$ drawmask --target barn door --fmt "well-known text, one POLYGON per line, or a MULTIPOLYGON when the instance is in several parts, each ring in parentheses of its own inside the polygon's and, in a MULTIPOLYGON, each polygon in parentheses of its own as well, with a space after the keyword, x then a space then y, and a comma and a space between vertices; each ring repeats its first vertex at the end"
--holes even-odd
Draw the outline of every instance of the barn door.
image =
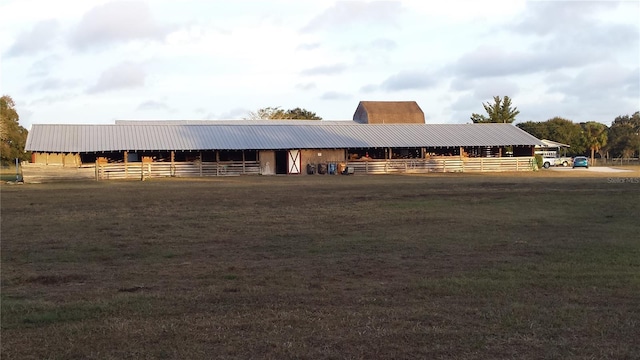
POLYGON ((300 150, 289 150, 288 153, 288 173, 291 174, 299 174, 300 172, 300 166, 301 162, 300 155, 300 150))

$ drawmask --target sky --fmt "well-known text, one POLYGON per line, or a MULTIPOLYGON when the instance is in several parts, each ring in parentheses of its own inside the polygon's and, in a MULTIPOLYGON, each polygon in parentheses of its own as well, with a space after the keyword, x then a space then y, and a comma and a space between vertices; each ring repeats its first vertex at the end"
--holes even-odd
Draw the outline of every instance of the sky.
POLYGON ((640 111, 640 1, 582 1, 460 0, 436 1, 415 0, 381 1, 267 0, 262 1, 224 0, 138 0, 112 1, 90 0, 0 0, 0 94, 13 97, 22 125, 28 129, 33 124, 110 124, 117 120, 245 119, 252 112, 264 107, 304 108, 327 120, 351 120, 359 101, 416 101, 424 112, 426 123, 469 123, 471 113, 485 114, 483 103, 493 103, 493 96, 509 96, 520 113, 515 122, 544 121, 557 116, 577 122, 596 121, 609 125, 615 117, 640 111))

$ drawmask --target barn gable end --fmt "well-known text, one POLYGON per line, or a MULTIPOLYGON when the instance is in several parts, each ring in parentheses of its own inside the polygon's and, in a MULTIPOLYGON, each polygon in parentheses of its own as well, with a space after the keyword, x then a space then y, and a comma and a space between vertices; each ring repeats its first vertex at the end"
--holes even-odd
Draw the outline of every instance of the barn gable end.
POLYGON ((353 116, 353 120, 359 123, 368 124, 407 124, 412 123, 425 124, 424 114, 416 101, 361 101, 358 106, 353 116))

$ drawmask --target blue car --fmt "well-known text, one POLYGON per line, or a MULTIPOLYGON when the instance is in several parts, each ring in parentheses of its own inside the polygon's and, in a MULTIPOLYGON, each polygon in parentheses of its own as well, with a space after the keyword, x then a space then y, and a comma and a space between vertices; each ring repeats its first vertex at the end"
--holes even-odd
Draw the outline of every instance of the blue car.
POLYGON ((573 168, 580 167, 584 167, 588 169, 589 167, 588 158, 583 156, 578 156, 573 159, 573 168))

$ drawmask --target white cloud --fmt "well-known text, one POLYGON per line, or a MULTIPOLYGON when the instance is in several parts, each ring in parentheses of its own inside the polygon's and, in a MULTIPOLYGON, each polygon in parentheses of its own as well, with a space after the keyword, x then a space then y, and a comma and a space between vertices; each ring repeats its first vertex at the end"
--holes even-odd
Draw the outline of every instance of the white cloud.
POLYGON ((173 111, 167 104, 165 101, 149 100, 142 102, 136 109, 136 111, 163 110, 161 111, 173 111))
POLYGON ((57 78, 44 78, 46 79, 36 81, 36 82, 29 84, 26 88, 29 92, 46 91, 52 91, 63 90, 76 87, 82 83, 77 80, 65 80, 57 78))
POLYGON ((335 91, 328 91, 323 94, 320 98, 323 100, 345 100, 352 99, 352 95, 347 93, 343 93, 335 91))
POLYGON ((318 66, 311 68, 305 69, 300 73, 308 76, 319 75, 333 75, 343 73, 349 67, 345 64, 341 63, 340 64, 324 65, 318 66))
POLYGON ((9 49, 5 55, 9 57, 25 55, 33 55, 48 50, 59 33, 59 23, 54 19, 50 19, 37 22, 30 30, 21 33, 9 49))
POLYGON ((143 65, 129 62, 123 62, 104 71, 95 84, 87 89, 86 92, 90 94, 99 93, 110 91, 142 87, 144 86, 147 75, 143 65))
POLYGON ((434 75, 424 71, 402 71, 387 78, 380 86, 383 90, 393 91, 410 90, 431 88, 436 85, 437 81, 436 77, 434 75))
POLYGON ((88 48, 116 42, 122 42, 139 39, 161 40, 169 30, 157 23, 146 3, 139 1, 115 1, 93 8, 84 15, 79 23, 73 30, 70 36, 70 43, 72 47, 83 50, 88 48))
POLYGON ((337 31, 356 26, 368 26, 373 25, 377 27, 388 25, 397 26, 399 23, 399 17, 404 10, 400 1, 374 1, 370 2, 362 1, 337 1, 333 6, 327 9, 321 14, 313 18, 302 30, 304 32, 312 32, 322 30, 337 31))

